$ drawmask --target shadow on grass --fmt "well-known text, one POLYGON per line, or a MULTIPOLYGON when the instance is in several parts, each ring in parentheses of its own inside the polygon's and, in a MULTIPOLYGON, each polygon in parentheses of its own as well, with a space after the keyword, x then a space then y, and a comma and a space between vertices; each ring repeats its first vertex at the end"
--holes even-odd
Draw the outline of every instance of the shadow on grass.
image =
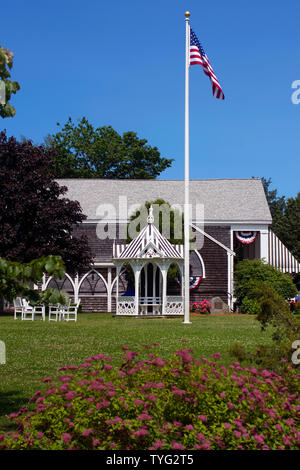
POLYGON ((9 414, 18 412, 20 408, 29 408, 30 406, 29 400, 28 396, 22 395, 22 393, 18 391, 13 390, 9 392, 0 393, 0 430, 5 431, 13 431, 16 427, 14 422, 9 419, 9 414))
POLYGON ((3 318, 14 317, 14 313, 13 311, 9 312, 10 311, 6 311, 4 312, 0 312, 0 317, 3 318))

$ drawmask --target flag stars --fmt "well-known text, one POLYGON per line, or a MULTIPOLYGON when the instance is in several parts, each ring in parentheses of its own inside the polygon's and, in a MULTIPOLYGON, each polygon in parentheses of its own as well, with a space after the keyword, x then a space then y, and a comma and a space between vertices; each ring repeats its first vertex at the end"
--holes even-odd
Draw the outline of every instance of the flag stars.
POLYGON ((190 27, 190 60, 189 65, 193 65, 197 64, 202 65, 203 71, 209 78, 211 82, 212 86, 213 96, 219 99, 223 99, 224 101, 224 96, 223 92, 206 54, 197 37, 190 27))

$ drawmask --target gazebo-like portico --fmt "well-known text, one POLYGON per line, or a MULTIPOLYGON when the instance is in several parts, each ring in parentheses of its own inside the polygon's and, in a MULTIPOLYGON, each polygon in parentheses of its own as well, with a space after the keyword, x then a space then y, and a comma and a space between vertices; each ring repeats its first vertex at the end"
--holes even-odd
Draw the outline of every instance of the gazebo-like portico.
POLYGON ((183 266, 184 262, 183 253, 183 245, 172 245, 159 231, 154 224, 152 207, 150 207, 147 224, 137 237, 131 241, 128 245, 115 245, 114 250, 113 261, 116 267, 117 282, 116 289, 116 316, 162 316, 183 315, 184 302, 183 301, 183 266), (119 277, 124 266, 130 266, 134 275, 134 295, 125 295, 119 296, 119 277), (175 264, 177 266, 181 277, 181 295, 171 296, 167 296, 167 277, 170 266, 175 264))

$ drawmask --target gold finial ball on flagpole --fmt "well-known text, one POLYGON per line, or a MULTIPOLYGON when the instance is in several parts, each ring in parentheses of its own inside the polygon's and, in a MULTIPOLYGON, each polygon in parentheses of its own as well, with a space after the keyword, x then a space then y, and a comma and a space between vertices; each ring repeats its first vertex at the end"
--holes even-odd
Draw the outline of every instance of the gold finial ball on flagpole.
POLYGON ((188 11, 185 12, 185 17, 188 18, 190 17, 190 12, 188 11))

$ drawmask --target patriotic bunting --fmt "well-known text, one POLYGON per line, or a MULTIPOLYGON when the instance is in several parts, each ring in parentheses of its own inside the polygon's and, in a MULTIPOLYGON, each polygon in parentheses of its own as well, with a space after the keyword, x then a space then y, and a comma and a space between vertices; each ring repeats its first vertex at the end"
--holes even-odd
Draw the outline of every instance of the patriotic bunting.
MULTIPOLYGON (((199 285, 202 279, 202 276, 191 276, 190 279, 190 291, 196 289, 199 285)), ((179 278, 175 278, 175 279, 180 286, 181 284, 181 282, 179 278)))
POLYGON ((235 235, 238 240, 243 244, 251 244, 256 239, 257 235, 258 232, 254 231, 237 231, 239 232, 235 232, 235 235))
POLYGON ((194 277, 190 277, 190 290, 196 289, 199 285, 202 279, 202 277, 200 276, 192 276, 194 277))

